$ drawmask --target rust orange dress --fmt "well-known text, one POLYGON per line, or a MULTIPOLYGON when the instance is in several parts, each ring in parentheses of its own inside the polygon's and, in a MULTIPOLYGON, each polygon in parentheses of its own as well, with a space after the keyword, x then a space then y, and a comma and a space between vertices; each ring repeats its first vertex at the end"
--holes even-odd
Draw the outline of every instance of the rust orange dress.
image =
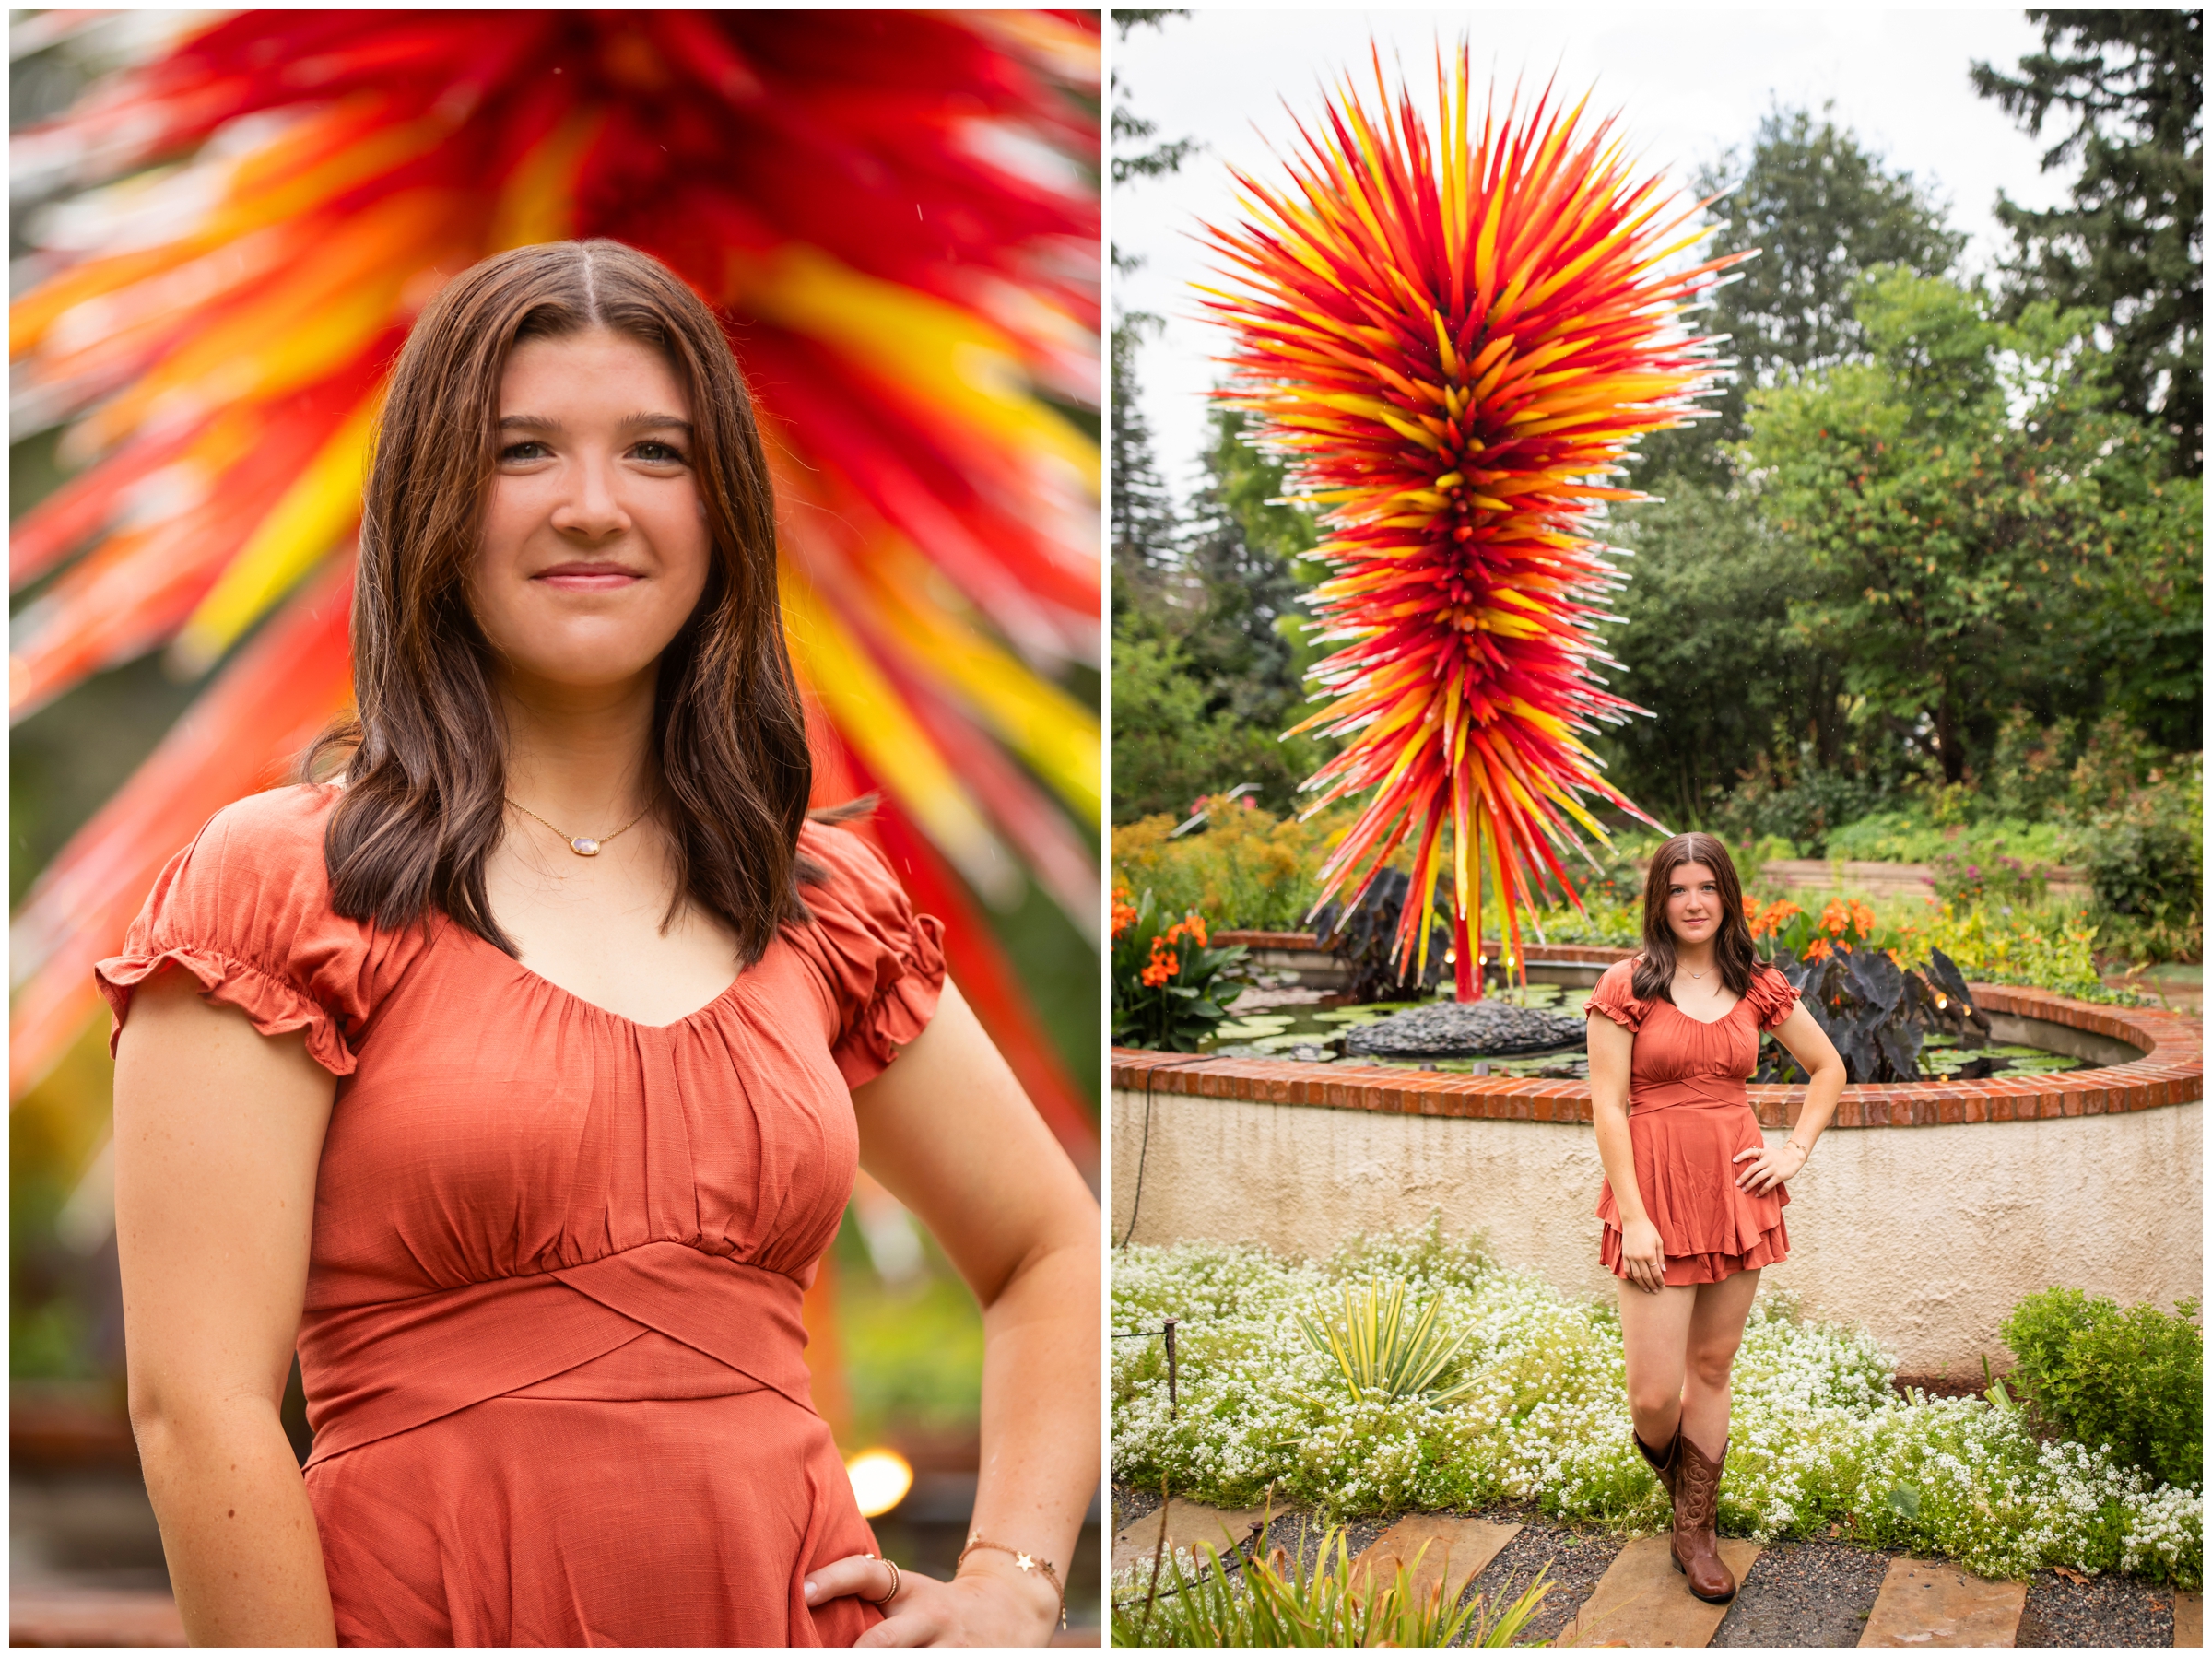
MULTIPOLYGON (((1633 1032, 1629 1119, 1638 1193, 1662 1240, 1666 1285, 1689 1287, 1786 1260, 1789 1242, 1782 1211, 1790 1197, 1782 1186, 1756 1195, 1737 1188, 1736 1153, 1763 1146, 1759 1125, 1747 1099, 1747 1083, 1757 1067, 1758 1035, 1784 1022, 1799 997, 1779 970, 1757 967, 1747 991, 1725 1015, 1710 1022, 1692 1018, 1666 999, 1639 1000, 1632 993, 1632 958, 1608 967, 1584 1005, 1633 1032)), ((1596 1214, 1603 1223, 1600 1263, 1624 1278, 1620 1215, 1609 1181, 1602 1187, 1596 1214)))
POLYGON ((915 913, 881 858, 852 833, 809 823, 800 841, 830 879, 801 887, 813 922, 791 927, 714 1002, 667 1026, 642 1026, 573 996, 448 920, 391 933, 332 911, 322 848, 332 789, 299 786, 229 806, 162 873, 122 953, 96 969, 120 1031, 135 984, 172 963, 269 1034, 304 1029, 309 1052, 339 1079, 319 1171, 300 1357, 315 1443, 305 1475, 343 1645, 849 1645, 881 1616, 850 1596, 810 1610, 801 1590, 807 1570, 877 1546, 808 1389, 800 1305, 853 1185, 858 1139, 849 1089, 879 1073, 935 1012, 944 971, 938 923, 915 913))

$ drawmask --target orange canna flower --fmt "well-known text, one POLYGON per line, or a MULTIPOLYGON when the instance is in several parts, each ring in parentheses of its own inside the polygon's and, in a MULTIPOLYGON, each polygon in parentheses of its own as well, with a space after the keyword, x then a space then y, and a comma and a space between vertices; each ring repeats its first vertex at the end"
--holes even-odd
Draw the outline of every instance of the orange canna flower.
POLYGON ((1827 960, 1832 953, 1829 940, 1822 937, 1816 937, 1807 947, 1802 958, 1808 960, 1827 960))
POLYGON ((1115 888, 1112 893, 1111 918, 1111 939, 1117 940, 1134 923, 1139 912, 1137 907, 1128 901, 1129 896, 1127 888, 1115 888))
POLYGON ((1862 935, 1870 935, 1877 926, 1876 918, 1872 910, 1863 903, 1853 900, 1849 906, 1852 920, 1862 935))
POLYGON ((1182 964, 1179 954, 1173 947, 1174 940, 1181 932, 1179 925, 1154 938, 1151 943, 1149 963, 1140 973, 1140 981, 1150 987, 1158 987, 1178 974, 1182 964))
POLYGON ((1208 940, 1205 921, 1201 915, 1194 912, 1187 916, 1187 934, 1197 946, 1203 948, 1208 946, 1208 940))
POLYGON ((1830 901, 1823 910, 1819 923, 1822 931, 1840 935, 1850 926, 1851 919, 1848 910, 1841 899, 1830 901))

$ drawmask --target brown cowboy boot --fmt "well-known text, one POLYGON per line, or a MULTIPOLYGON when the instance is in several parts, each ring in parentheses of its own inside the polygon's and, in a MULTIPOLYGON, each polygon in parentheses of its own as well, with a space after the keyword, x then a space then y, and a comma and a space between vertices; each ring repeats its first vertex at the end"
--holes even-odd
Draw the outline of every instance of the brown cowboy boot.
POLYGON ((1631 1435, 1639 1450, 1667 1493, 1671 1503, 1675 1499, 1680 1463, 1681 1436, 1679 1427, 1664 1451, 1654 1451, 1633 1429, 1631 1435))
POLYGON ((1690 1439, 1677 1432, 1679 1465, 1677 1476, 1674 1530, 1670 1552, 1675 1568, 1685 1574, 1692 1595, 1709 1603, 1725 1603, 1734 1597, 1738 1584, 1718 1555, 1715 1529, 1718 1487, 1726 1456, 1725 1440, 1718 1459, 1708 1459, 1690 1439))

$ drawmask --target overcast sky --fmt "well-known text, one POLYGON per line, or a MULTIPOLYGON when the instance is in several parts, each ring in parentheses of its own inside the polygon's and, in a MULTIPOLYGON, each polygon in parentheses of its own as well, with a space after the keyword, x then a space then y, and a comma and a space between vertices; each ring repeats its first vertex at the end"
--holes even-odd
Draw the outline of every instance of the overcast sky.
POLYGON ((1175 174, 1113 188, 1109 226, 1116 246, 1145 260, 1138 271, 1114 276, 1117 306, 1169 319, 1139 356, 1142 399, 1163 471, 1180 496, 1195 485, 1219 331, 1198 320, 1190 283, 1206 276, 1205 256, 1189 233, 1204 218, 1223 223, 1234 210, 1226 170, 1232 164, 1266 180, 1283 176, 1268 147, 1286 152, 1294 136, 1284 103, 1306 117, 1320 108, 1323 85, 1364 64, 1371 38, 1417 78, 1417 99, 1432 110, 1434 42, 1470 35, 1477 86, 1492 74, 1504 89, 1520 75, 1539 86, 1553 71, 1570 97, 1594 87, 1593 112, 1620 112, 1633 154, 1686 185, 1694 169, 1747 143, 1770 105, 1833 107, 1833 116, 1892 167, 1908 170, 1947 204, 1953 226, 1971 234, 1968 265, 1986 269, 2005 242, 1992 212, 1998 189, 2034 207, 2065 200, 2068 171, 2040 173, 2040 156, 2057 133, 2031 140, 1969 83, 1969 64, 1978 58, 2008 71, 2041 44, 2041 30, 2018 9, 1889 11, 1811 7, 1691 11, 1648 5, 1494 11, 1205 10, 1109 39, 1115 72, 1137 115, 1158 123, 1157 139, 1194 137, 1206 146, 1175 174))

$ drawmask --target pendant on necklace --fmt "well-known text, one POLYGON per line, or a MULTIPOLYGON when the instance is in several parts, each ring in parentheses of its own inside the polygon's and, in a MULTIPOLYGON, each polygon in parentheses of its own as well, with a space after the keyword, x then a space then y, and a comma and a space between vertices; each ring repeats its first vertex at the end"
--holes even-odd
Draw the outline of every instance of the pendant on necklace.
POLYGON ((579 856, 589 857, 596 856, 600 850, 600 842, 595 839, 585 837, 575 837, 569 841, 573 852, 579 856))

